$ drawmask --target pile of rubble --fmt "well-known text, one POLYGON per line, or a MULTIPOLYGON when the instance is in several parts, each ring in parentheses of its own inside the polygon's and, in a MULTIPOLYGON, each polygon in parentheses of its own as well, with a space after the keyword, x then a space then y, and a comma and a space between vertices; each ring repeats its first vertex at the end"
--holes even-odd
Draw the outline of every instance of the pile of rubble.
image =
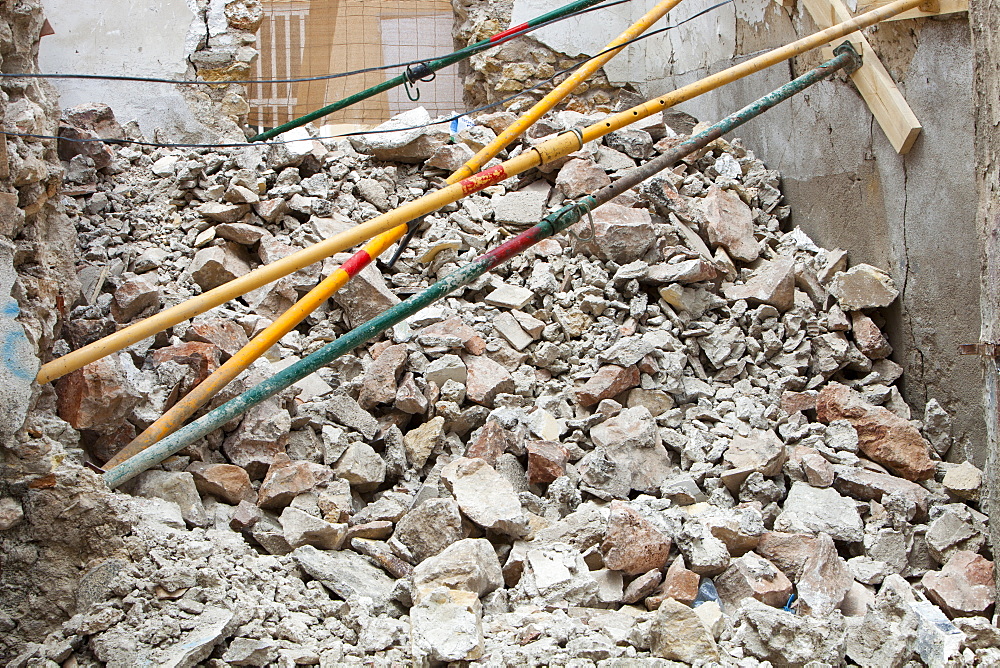
MULTIPOLYGON (((816 246, 800 229, 787 230, 777 174, 738 143, 721 141, 600 209, 572 235, 547 241, 279 395, 130 483, 113 501, 135 526, 122 551, 87 567, 78 596, 78 615, 26 654, 79 665, 290 665, 477 661, 484 665, 826 664, 994 664, 1000 660, 1000 631, 990 622, 995 596, 976 467, 940 461, 950 446, 949 417, 933 400, 916 420, 895 386, 902 369, 892 361, 879 312, 898 296, 886 273, 816 246)), ((303 133, 297 143, 227 152, 114 149, 100 174, 90 156, 78 155, 66 165, 80 241, 85 302, 73 308, 62 353, 428 192, 515 117, 501 111, 456 134, 440 124, 404 133, 325 139, 303 133)), ((592 191, 681 140, 680 116, 658 117, 615 133, 530 176, 496 185, 426 217, 413 244, 392 269, 368 268, 214 401, 216 406, 450 272, 566 200, 592 191)), ((87 457, 101 464, 348 256, 340 254, 74 373, 58 382, 59 415, 77 430, 87 457)), ((538 123, 508 155, 591 119, 563 111, 538 123)), ((403 128, 431 120, 419 109, 389 123, 403 128)))

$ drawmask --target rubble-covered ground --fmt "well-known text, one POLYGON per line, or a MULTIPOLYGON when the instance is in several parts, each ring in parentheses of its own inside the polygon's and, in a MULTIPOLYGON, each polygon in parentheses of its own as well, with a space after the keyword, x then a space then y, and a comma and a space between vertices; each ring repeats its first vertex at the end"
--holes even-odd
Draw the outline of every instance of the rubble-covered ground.
MULTIPOLYGON (((76 614, 42 645, 33 645, 14 665, 136 666, 402 665, 468 661, 489 666, 790 665, 998 665, 1000 632, 991 622, 995 592, 976 467, 941 462, 950 445, 949 418, 933 400, 916 416, 902 399, 879 311, 898 296, 887 274, 866 264, 850 267, 843 251, 822 249, 789 224, 776 173, 739 144, 722 141, 598 211, 572 235, 547 241, 205 438, 113 494, 115 511, 133 526, 121 549, 82 566, 76 614)), ((67 207, 77 222, 84 301, 72 309, 58 355, 426 193, 515 117, 500 111, 454 137, 440 125, 412 132, 228 151, 117 148, 68 162, 67 207)), ((554 165, 493 187, 426 217, 413 244, 393 269, 370 267, 215 400, 217 406, 540 219, 546 209, 595 190, 674 143, 690 127, 671 114, 613 134, 554 165)), ((103 462, 347 257, 341 254, 78 371, 57 383, 59 416, 80 432, 62 431, 68 460, 103 462)), ((543 119, 510 154, 589 119, 572 111, 543 119)), ((399 127, 430 120, 418 109, 397 121, 399 127)), ((4 524, 17 524, 19 508, 3 508, 4 524)))

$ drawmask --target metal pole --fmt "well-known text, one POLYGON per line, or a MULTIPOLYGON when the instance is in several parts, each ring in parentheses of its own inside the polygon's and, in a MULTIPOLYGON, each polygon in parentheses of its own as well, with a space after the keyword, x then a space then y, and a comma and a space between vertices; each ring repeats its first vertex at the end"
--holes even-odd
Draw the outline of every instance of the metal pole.
POLYGON ((677 5, 682 0, 663 0, 606 46, 602 55, 587 62, 540 100, 458 170, 448 178, 447 183, 454 183, 475 173, 556 105, 605 64, 624 49, 624 45, 639 36, 677 5))
POLYGON ((259 267, 248 274, 134 324, 42 366, 36 380, 40 383, 49 382, 203 312, 400 225, 527 170, 563 157, 581 148, 586 143, 663 110, 810 50, 819 47, 920 5, 924 0, 898 0, 889 4, 751 59, 628 110, 620 112, 582 130, 565 133, 538 145, 501 164, 427 195, 268 265, 259 267))
POLYGON ((249 139, 250 142, 263 141, 320 118, 401 85, 414 83, 446 67, 466 59, 499 43, 548 22, 563 18, 576 12, 597 4, 603 0, 578 0, 564 6, 461 49, 448 55, 417 66, 403 74, 337 101, 277 127, 259 134, 249 139))
POLYGON ((396 305, 254 387, 103 474, 104 481, 113 489, 155 465, 260 403, 429 305, 465 285, 538 242, 566 229, 580 220, 582 216, 656 173, 672 165, 685 156, 704 147, 725 133, 754 118, 840 69, 858 64, 859 57, 850 45, 838 47, 839 55, 682 143, 653 161, 631 171, 614 184, 548 215, 537 225, 521 233, 432 285, 425 290, 396 305))

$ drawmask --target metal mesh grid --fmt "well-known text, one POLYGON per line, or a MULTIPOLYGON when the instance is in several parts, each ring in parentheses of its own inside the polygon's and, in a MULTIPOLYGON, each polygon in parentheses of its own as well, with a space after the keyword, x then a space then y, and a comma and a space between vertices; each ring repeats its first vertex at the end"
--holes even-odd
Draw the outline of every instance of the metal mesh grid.
MULTIPOLYGON (((255 79, 310 77, 444 55, 455 49, 452 33, 454 17, 450 0, 264 0, 264 22, 258 33, 259 57, 256 64, 255 79)), ((251 126, 273 127, 400 74, 402 69, 391 69, 330 80, 287 84, 254 84, 249 87, 251 126)), ((323 118, 321 124, 377 125, 395 114, 418 105, 426 107, 432 116, 464 109, 461 81, 457 65, 438 72, 435 81, 419 83, 420 101, 411 103, 402 87, 366 100, 323 118)))

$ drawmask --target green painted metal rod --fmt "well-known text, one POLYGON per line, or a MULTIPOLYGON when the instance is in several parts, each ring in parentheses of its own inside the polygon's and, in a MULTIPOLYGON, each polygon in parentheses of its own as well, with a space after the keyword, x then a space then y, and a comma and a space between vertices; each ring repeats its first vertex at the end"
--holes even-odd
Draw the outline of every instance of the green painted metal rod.
POLYGON ((858 67, 860 57, 848 44, 838 47, 836 57, 729 116, 646 164, 629 171, 614 183, 585 198, 567 205, 545 217, 539 224, 519 234, 417 294, 396 305, 268 379, 170 435, 103 474, 103 479, 111 489, 119 486, 242 414, 339 357, 496 267, 540 241, 567 229, 591 211, 720 137, 841 69, 858 67))
POLYGON ((573 14, 602 2, 604 0, 575 0, 575 1, 442 57, 418 65, 405 73, 352 95, 250 138, 250 142, 265 141, 294 128, 301 126, 386 91, 405 84, 411 84, 426 78, 441 69, 466 59, 502 42, 547 23, 565 18, 573 14))

